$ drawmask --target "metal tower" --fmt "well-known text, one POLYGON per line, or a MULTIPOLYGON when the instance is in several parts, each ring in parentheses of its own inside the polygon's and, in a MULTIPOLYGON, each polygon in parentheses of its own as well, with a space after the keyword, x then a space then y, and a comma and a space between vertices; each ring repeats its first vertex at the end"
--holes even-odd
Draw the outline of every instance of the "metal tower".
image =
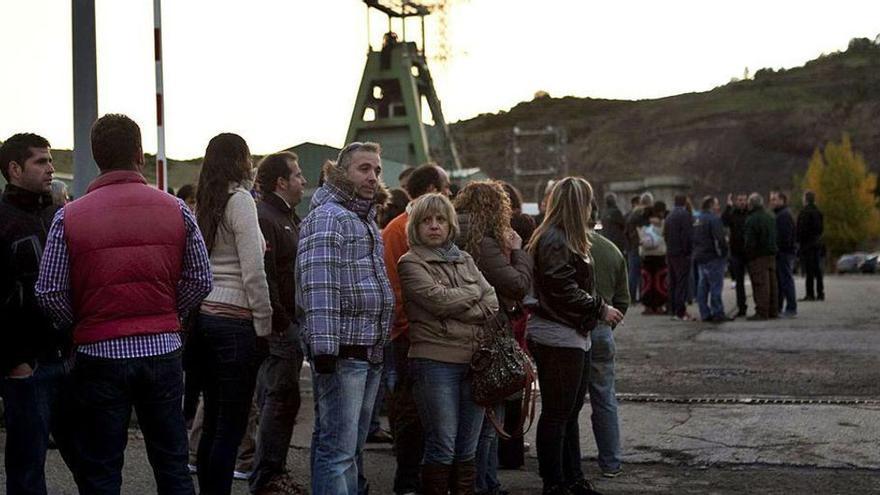
POLYGON ((411 165, 433 161, 449 170, 457 170, 461 168, 457 151, 450 131, 443 116, 441 106, 427 64, 424 52, 424 17, 432 13, 426 6, 409 1, 387 5, 379 0, 363 0, 369 9, 373 8, 387 15, 389 28, 380 50, 369 49, 366 63, 345 142, 374 140, 382 145, 384 157, 411 165), (420 17, 421 23, 422 49, 405 39, 405 20, 410 17, 420 17), (427 103, 434 121, 433 130, 422 122, 422 99, 427 103), (402 19, 403 40, 392 29, 392 19, 402 19))

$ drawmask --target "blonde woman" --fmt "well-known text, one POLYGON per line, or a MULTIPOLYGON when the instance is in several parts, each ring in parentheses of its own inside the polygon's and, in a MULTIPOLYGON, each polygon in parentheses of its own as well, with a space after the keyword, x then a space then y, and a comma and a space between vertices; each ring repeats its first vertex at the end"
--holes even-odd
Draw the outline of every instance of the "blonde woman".
POLYGON ((597 493, 582 471, 579 438, 578 416, 583 406, 588 384, 590 332, 600 320, 615 326, 622 318, 621 312, 609 305, 596 295, 594 266, 590 252, 591 244, 588 236, 593 192, 589 182, 582 178, 568 177, 555 184, 549 195, 545 218, 537 228, 528 247, 534 258, 534 283, 537 306, 529 323, 528 345, 537 365, 542 404, 536 439, 539 468, 544 494, 593 494, 597 493))
POLYGON ((477 338, 486 315, 498 310, 498 302, 493 288, 482 275, 470 255, 458 249, 453 241, 460 232, 455 211, 449 200, 442 194, 431 193, 421 196, 412 203, 407 228, 407 234, 410 250, 400 259, 398 268, 409 326, 411 368, 415 385, 414 396, 425 431, 425 443, 422 471, 423 494, 473 494, 475 471, 474 458, 484 412, 473 400, 471 391, 470 360, 478 346, 477 338))

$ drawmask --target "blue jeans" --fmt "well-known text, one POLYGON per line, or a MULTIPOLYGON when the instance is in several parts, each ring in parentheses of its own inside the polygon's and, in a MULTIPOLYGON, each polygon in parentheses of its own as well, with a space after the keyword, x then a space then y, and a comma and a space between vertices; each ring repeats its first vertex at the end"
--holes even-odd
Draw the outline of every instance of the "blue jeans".
POLYGON ((469 364, 446 363, 427 359, 411 359, 411 367, 415 383, 414 396, 423 425, 425 440, 423 463, 450 465, 454 462, 466 462, 474 459, 485 410, 473 401, 471 387, 470 368, 469 364))
POLYGON ((120 494, 122 480, 122 470, 132 408, 136 411, 139 425, 144 437, 148 458, 152 468, 159 494, 194 494, 194 489, 191 477, 187 469, 187 438, 182 409, 183 382, 181 354, 179 350, 164 355, 127 359, 105 359, 78 353, 72 373, 73 389, 77 402, 79 421, 75 436, 77 444, 77 482, 80 493, 97 494, 120 494))
POLYGON ((43 495, 47 494, 44 469, 50 431, 67 465, 72 468, 73 455, 71 438, 72 416, 68 410, 69 400, 66 395, 69 391, 69 371, 63 362, 39 362, 30 378, 3 377, 0 386, 0 394, 3 398, 6 434, 5 457, 6 481, 6 492, 10 494, 26 494, 43 495))
POLYGON ((589 352, 589 364, 590 368, 588 388, 592 411, 591 418, 592 427, 598 451, 598 464, 602 471, 613 471, 620 468, 621 462, 620 457, 621 453, 618 411, 618 403, 616 397, 614 361, 616 350, 612 329, 608 325, 600 323, 591 333, 591 348, 589 352))
POLYGON ((238 449, 246 430, 253 397, 260 357, 257 351, 257 339, 252 321, 201 314, 199 314, 197 330, 201 344, 199 364, 204 382, 204 413, 203 428, 197 453, 199 487, 202 494, 218 494, 225 495, 230 493, 238 449))
MULTIPOLYGON (((491 493, 501 487, 497 474, 499 462, 498 451, 498 436, 494 426, 488 419, 484 419, 480 433, 476 453, 475 463, 476 469, 476 478, 475 485, 477 493, 491 493)), ((505 407, 505 402, 503 401, 493 407, 496 419, 500 425, 504 425, 505 407)))
POLYGON ((699 275, 699 284, 697 294, 698 304, 702 321, 725 316, 722 298, 722 293, 726 268, 726 260, 722 258, 718 258, 710 261, 699 263, 697 267, 699 275))
POLYGON ((639 288, 641 280, 641 259, 638 252, 638 248, 634 250, 630 250, 627 254, 628 278, 629 291, 633 302, 638 302, 640 293, 639 288))
POLYGON ((779 311, 783 312, 783 302, 785 302, 785 313, 790 314, 796 314, 797 310, 797 304, 795 283, 793 275, 793 271, 796 260, 796 255, 787 253, 778 253, 776 266, 779 291, 779 311))
POLYGON ((312 438, 311 471, 312 495, 353 495, 367 492, 368 486, 363 472, 362 451, 368 433, 375 397, 382 377, 382 365, 354 359, 339 359, 334 373, 316 373, 312 367, 312 373, 315 409, 315 424, 312 438))

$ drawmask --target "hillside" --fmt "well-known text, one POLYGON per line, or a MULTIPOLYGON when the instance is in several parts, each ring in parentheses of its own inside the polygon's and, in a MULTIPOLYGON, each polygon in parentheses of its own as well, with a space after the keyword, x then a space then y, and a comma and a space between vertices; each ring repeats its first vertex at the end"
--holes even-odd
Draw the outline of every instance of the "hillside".
POLYGON ((583 175, 599 186, 611 181, 636 179, 651 175, 681 175, 693 179, 695 194, 724 194, 732 190, 765 191, 774 184, 789 189, 794 173, 803 174, 814 149, 848 131, 855 149, 863 153, 872 171, 880 168, 880 46, 866 39, 855 39, 846 52, 825 55, 798 68, 778 71, 763 68, 751 79, 731 83, 708 92, 684 94, 655 100, 627 101, 569 97, 537 99, 518 104, 509 111, 475 117, 452 125, 464 166, 481 166, 492 177, 510 179, 508 149, 512 127, 533 129, 549 125, 560 126, 566 129, 568 141, 565 151, 570 173, 583 175))

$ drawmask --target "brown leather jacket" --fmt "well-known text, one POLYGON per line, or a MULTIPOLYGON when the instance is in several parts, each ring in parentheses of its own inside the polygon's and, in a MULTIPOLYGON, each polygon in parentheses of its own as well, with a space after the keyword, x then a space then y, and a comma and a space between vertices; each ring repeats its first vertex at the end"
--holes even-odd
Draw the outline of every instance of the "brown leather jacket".
POLYGON ((463 250, 456 260, 448 260, 432 249, 422 246, 411 246, 409 251, 400 259, 398 266, 406 313, 409 321, 410 358, 422 358, 451 363, 468 363, 477 347, 477 335, 487 315, 498 310, 498 302, 494 290, 479 271, 472 257, 463 250))

